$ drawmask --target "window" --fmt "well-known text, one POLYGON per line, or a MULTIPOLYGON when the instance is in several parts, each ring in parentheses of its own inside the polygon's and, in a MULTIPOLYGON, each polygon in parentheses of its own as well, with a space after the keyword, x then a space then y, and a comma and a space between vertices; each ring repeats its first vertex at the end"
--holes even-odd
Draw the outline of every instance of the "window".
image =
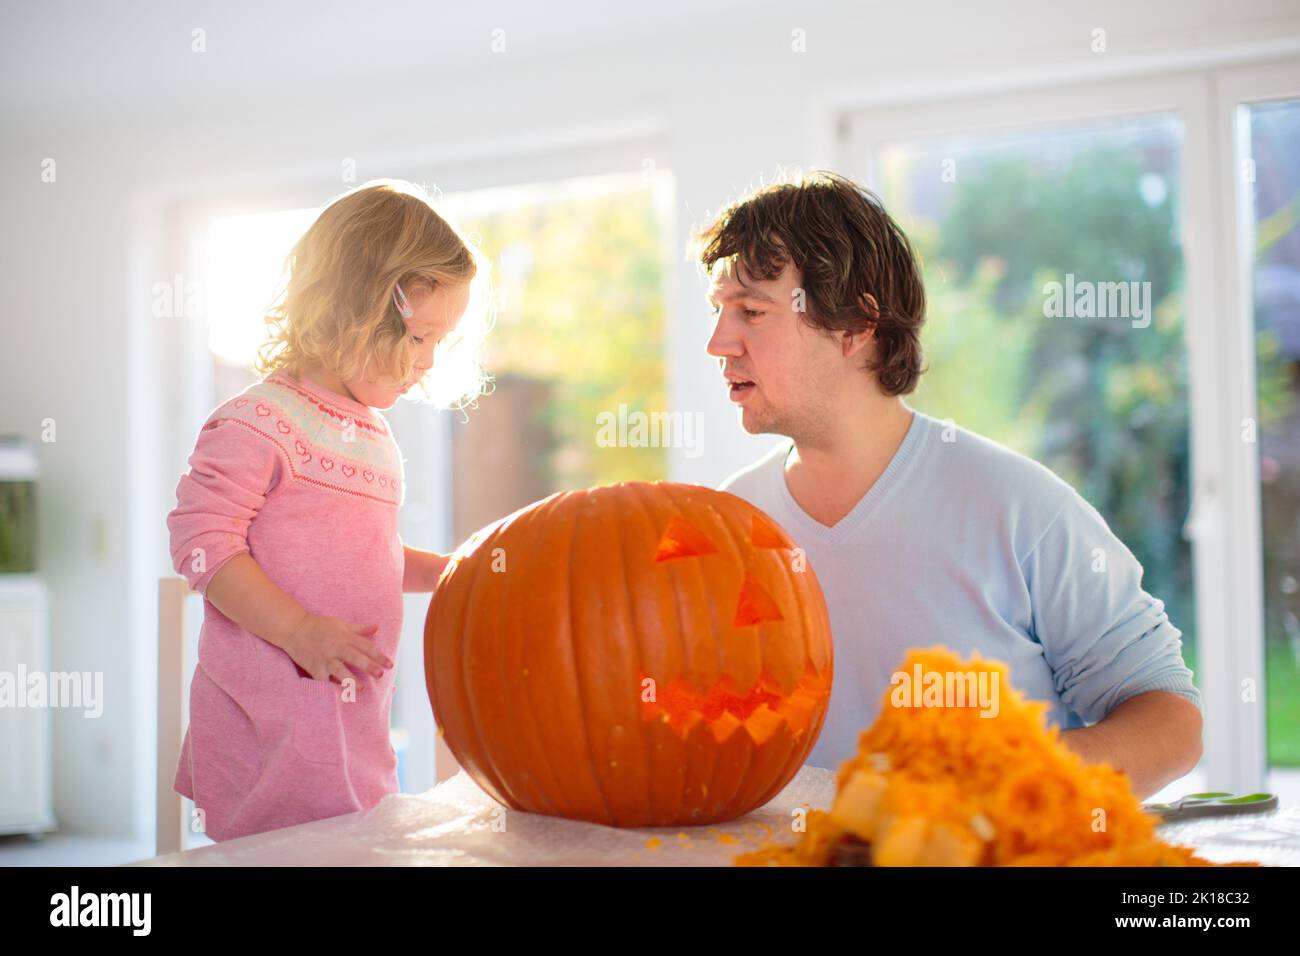
POLYGON ((495 378, 495 391, 470 410, 454 432, 454 534, 458 541, 492 520, 554 492, 625 480, 656 480, 668 477, 664 448, 652 445, 598 444, 598 415, 649 412, 666 407, 664 259, 665 211, 671 204, 671 180, 665 173, 590 178, 448 196, 447 208, 492 258, 497 321, 485 345, 485 366, 495 378))
POLYGON ((1184 660, 1196 671, 1192 552, 1181 531, 1189 510, 1189 414, 1179 227, 1181 124, 1173 115, 1159 114, 1029 129, 885 143, 876 156, 882 197, 923 258, 929 307, 923 339, 928 369, 910 403, 935 417, 952 420, 1046 464, 1090 501, 1143 565, 1145 589, 1165 603, 1170 619, 1183 633, 1184 660))
POLYGON ((1300 210, 1300 99, 1239 106, 1237 113, 1240 134, 1246 148, 1240 171, 1245 184, 1256 351, 1257 423, 1244 423, 1247 430, 1257 424, 1258 441, 1263 568, 1268 762, 1276 766, 1300 766, 1300 400, 1300 210))
MULTIPOLYGON (((665 449, 651 445, 599 445, 597 415, 648 412, 666 407, 665 349, 664 213, 671 205, 671 177, 656 173, 598 176, 449 194, 437 200, 491 258, 497 322, 485 345, 484 364, 495 379, 494 391, 462 416, 453 431, 453 536, 458 542, 486 523, 557 490, 628 480, 666 479, 665 449)), ((219 218, 209 227, 209 345, 215 364, 213 405, 254 381, 253 360, 267 333, 263 318, 275 294, 286 254, 320 212, 318 208, 219 218)))
MULTIPOLYGON (((665 290, 667 238, 671 233, 672 177, 644 161, 641 173, 575 176, 546 182, 435 194, 435 203, 476 240, 491 263, 497 320, 486 341, 482 364, 495 377, 494 390, 463 412, 440 413, 402 401, 386 413, 405 455, 408 496, 402 517, 403 541, 416 547, 448 551, 481 526, 554 491, 622 480, 667 478, 666 449, 650 444, 600 444, 597 415, 656 411, 666 407, 665 290)), ((190 272, 203 277, 207 324, 203 395, 195 402, 203 414, 257 380, 252 364, 268 332, 263 318, 282 286, 285 257, 321 211, 319 207, 199 219, 202 251, 190 272)), ((435 747, 422 680, 401 686, 394 703, 391 731, 403 790, 421 790, 436 782, 429 758, 435 747)), ((400 654, 404 672, 419 671, 427 596, 408 595, 400 654)))

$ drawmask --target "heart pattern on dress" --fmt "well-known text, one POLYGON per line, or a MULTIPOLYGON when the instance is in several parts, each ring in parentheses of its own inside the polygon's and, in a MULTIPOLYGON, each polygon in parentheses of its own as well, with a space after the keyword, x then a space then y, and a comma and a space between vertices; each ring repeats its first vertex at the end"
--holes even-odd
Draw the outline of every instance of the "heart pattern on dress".
MULTIPOLYGON (((378 486, 391 493, 398 493, 399 479, 382 474, 367 466, 360 466, 328 456, 323 456, 318 459, 322 472, 333 472, 337 463, 340 477, 337 481, 345 479, 354 480, 359 474, 366 484, 374 484, 378 478, 378 486)), ((269 418, 273 412, 281 413, 282 409, 277 404, 270 404, 249 396, 235 398, 232 404, 235 409, 242 409, 252 404, 257 418, 269 418)), ((305 465, 311 462, 314 456, 310 445, 300 437, 294 436, 293 449, 299 464, 305 465)), ((295 429, 292 421, 282 418, 275 416, 275 432, 285 437, 294 435, 295 429)), ((204 428, 215 428, 220 422, 210 422, 204 428)), ((266 427, 259 424, 257 428, 266 427)))

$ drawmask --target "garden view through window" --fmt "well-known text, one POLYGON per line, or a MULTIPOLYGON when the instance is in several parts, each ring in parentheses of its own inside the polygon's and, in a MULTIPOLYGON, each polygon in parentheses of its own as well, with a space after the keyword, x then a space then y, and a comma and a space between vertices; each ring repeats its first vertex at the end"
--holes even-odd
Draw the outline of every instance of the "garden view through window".
MULTIPOLYGON (((440 195, 431 188, 436 204, 473 238, 491 261, 495 324, 484 345, 483 364, 494 379, 491 393, 463 412, 453 412, 452 503, 454 545, 488 522, 555 491, 623 480, 666 479, 666 450, 656 446, 602 447, 596 443, 597 417, 602 412, 654 412, 666 409, 664 267, 672 186, 670 174, 650 168, 634 174, 615 174, 440 195)), ((212 407, 256 380, 252 362, 266 333, 263 318, 281 282, 285 255, 320 212, 318 208, 216 219, 209 229, 209 346, 214 363, 212 407)))
POLYGON ((877 155, 882 198, 922 256, 929 303, 923 337, 928 369, 910 403, 929 414, 964 426, 1046 464, 1094 505, 1144 567, 1143 587, 1164 604, 1172 623, 1182 631, 1185 663, 1196 673, 1196 627, 1191 545, 1182 533, 1189 511, 1189 403, 1184 335, 1183 266, 1179 227, 1181 124, 1174 116, 1160 114, 886 145, 877 155))
POLYGON ((1256 390, 1259 422, 1256 448, 1259 455, 1265 639, 1268 762, 1278 766, 1300 766, 1300 451, 1300 245, 1300 109, 1300 100, 1241 106, 1237 118, 1247 149, 1241 171, 1246 187, 1246 212, 1253 236, 1251 262, 1256 351, 1256 390))

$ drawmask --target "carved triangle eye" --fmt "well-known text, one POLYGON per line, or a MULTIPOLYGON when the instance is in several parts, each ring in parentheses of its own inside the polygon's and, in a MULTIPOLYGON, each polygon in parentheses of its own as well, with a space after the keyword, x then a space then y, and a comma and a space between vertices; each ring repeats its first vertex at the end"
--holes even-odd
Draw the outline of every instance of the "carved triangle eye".
POLYGON ((766 622, 774 622, 784 620, 773 597, 746 571, 741 587, 734 623, 735 626, 751 626, 766 622))
POLYGON ((717 549, 701 531, 674 515, 670 520, 659 542, 654 561, 660 562, 685 557, 694 557, 718 553, 717 549))
POLYGON ((780 531, 767 520, 754 513, 752 517, 751 536, 750 543, 756 547, 785 549, 792 546, 780 531))

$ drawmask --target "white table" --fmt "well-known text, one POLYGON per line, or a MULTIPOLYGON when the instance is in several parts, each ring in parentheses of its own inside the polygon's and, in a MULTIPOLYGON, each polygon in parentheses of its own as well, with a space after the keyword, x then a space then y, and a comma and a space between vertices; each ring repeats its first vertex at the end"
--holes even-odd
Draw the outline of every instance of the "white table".
MULTIPOLYGON (((726 824, 681 829, 621 829, 508 810, 489 797, 463 771, 421 795, 391 794, 370 810, 294 826, 145 860, 132 866, 483 866, 506 865, 726 866, 741 852, 758 847, 766 837, 788 836, 794 808, 801 807, 828 808, 835 791, 833 771, 805 766, 778 796, 754 813, 726 824)), ((1273 865, 1300 865, 1300 806, 1289 806, 1270 813, 1236 817, 1207 818, 1160 827, 1163 838, 1195 847, 1200 855, 1212 861, 1251 860, 1273 865)))

